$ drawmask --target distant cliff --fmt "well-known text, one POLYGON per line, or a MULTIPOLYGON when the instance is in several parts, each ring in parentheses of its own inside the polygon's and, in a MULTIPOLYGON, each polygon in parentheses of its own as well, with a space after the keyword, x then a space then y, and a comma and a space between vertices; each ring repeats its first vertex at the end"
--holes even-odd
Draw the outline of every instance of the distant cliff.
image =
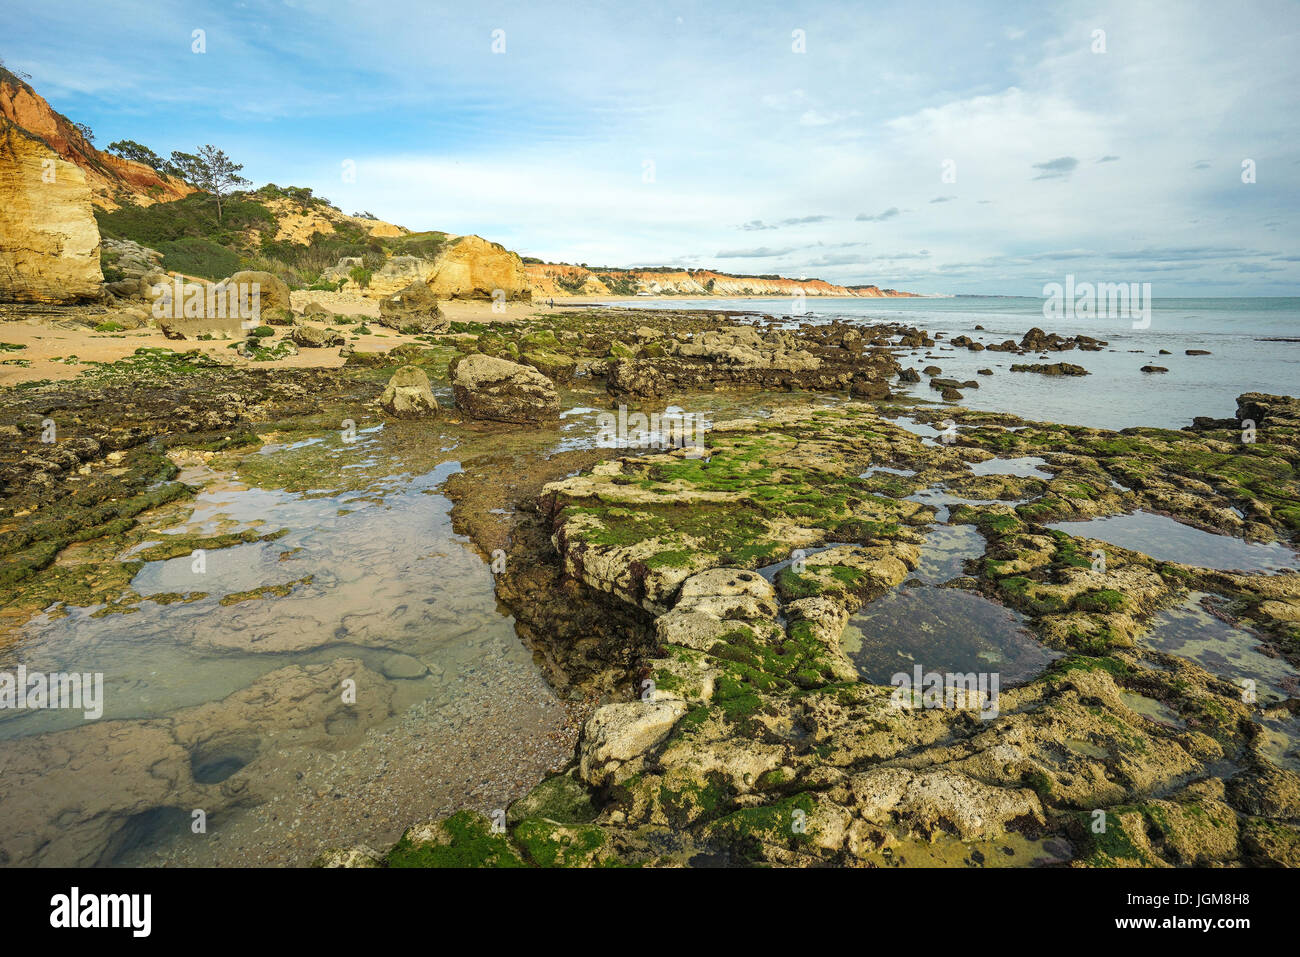
POLYGON ((530 263, 524 266, 536 297, 631 295, 666 296, 677 295, 694 297, 713 296, 793 296, 801 293, 806 296, 879 298, 886 297, 912 297, 918 295, 870 285, 842 286, 819 280, 800 280, 771 276, 737 276, 710 270, 670 269, 607 269, 559 264, 530 263))

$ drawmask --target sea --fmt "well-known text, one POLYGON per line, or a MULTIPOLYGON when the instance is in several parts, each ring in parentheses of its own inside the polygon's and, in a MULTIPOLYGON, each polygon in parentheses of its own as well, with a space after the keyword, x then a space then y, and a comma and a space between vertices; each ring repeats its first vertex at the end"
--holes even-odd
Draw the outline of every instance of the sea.
MULTIPOLYGON (((1237 396, 1249 392, 1300 395, 1300 297, 1240 298, 1158 298, 1151 301, 1149 318, 1044 318, 1043 298, 963 296, 938 298, 856 299, 823 298, 657 299, 645 302, 651 308, 748 310, 791 322, 903 323, 946 336, 933 347, 899 356, 904 365, 941 367, 943 377, 979 382, 979 389, 964 389, 961 406, 1011 413, 1027 419, 1116 430, 1133 427, 1183 428, 1198 416, 1234 418, 1237 396), (987 345, 1020 338, 1033 326, 1062 336, 1087 335, 1108 342, 1101 352, 1049 352, 1046 357, 953 348, 946 342, 962 333, 987 345), (1061 361, 1081 365, 1090 375, 1072 377, 1010 372, 1011 364, 1061 361), (1167 372, 1145 373, 1139 370, 1148 365, 1166 368, 1167 372), (1210 355, 1188 356, 1187 350, 1207 350, 1210 355), (993 375, 978 375, 980 369, 992 369, 993 375)), ((939 398, 923 376, 919 384, 897 388, 929 401, 939 398)), ((630 306, 626 299, 610 305, 630 306)))

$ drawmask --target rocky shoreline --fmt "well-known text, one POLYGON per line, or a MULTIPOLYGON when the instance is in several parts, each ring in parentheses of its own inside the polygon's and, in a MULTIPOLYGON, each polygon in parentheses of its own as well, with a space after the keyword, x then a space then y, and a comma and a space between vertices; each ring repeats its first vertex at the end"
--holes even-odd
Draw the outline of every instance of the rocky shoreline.
MULTIPOLYGON (((64 382, 8 387, 0 424, 0 574, 9 590, 2 623, 10 639, 31 615, 61 605, 124 613, 146 600, 127 586, 150 554, 140 521, 195 494, 176 472, 187 457, 249 456, 279 432, 311 436, 343 423, 453 436, 462 468, 444 483, 453 522, 487 561, 502 558, 494 589, 551 686, 572 700, 596 700, 568 766, 510 805, 503 823, 478 806, 410 828, 395 846, 323 851, 320 863, 339 865, 1086 865, 1300 865, 1300 787, 1295 754, 1300 687, 1249 702, 1238 684, 1195 660, 1145 644, 1158 616, 1197 594, 1215 595, 1214 609, 1277 661, 1300 667, 1300 574, 1222 569, 1165 559, 1048 526, 1142 511, 1253 543, 1293 542, 1300 525, 1300 403, 1289 397, 1243 394, 1236 420, 1199 419, 1193 428, 1099 431, 896 397, 891 384, 920 376, 899 360, 939 338, 906 326, 799 325, 710 312, 575 309, 518 323, 445 322, 368 349, 354 325, 316 318, 343 340, 341 368, 266 368, 222 362, 203 352, 149 349, 64 382), (1029 679, 1002 688, 995 718, 968 707, 899 707, 895 688, 867 681, 841 639, 852 616, 917 584, 937 527, 972 532, 982 546, 938 587, 1012 611, 1052 658, 1029 679), (655 450, 564 444, 563 415, 621 403, 650 412, 671 402, 709 414, 702 444, 655 450), (38 442, 49 419, 58 423, 58 442, 38 442), (90 548, 95 565, 69 559, 90 548)), ((1096 342, 1032 332, 996 348, 1023 354, 1093 348, 1096 342)), ((263 530, 208 535, 175 545, 220 550, 271 534, 263 530)), ((975 383, 946 382, 925 369, 946 399, 975 383)))

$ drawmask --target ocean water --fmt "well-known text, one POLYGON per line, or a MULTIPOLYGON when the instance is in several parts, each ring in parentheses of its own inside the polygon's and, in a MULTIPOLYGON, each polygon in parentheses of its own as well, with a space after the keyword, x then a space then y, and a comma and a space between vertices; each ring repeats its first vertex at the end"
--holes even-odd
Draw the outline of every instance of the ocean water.
MULTIPOLYGON (((1251 391, 1278 394, 1300 394, 1300 342, 1264 341, 1282 338, 1300 339, 1300 298, 1244 298, 1154 299, 1148 328, 1134 329, 1133 319, 1097 318, 1044 319, 1042 299, 1026 297, 957 297, 901 299, 805 299, 803 316, 792 315, 792 299, 658 299, 644 304, 653 308, 750 310, 790 321, 828 322, 836 318, 857 323, 898 322, 946 335, 933 348, 899 356, 905 366, 940 365, 944 377, 978 381, 981 388, 963 390, 962 406, 1007 412, 1030 419, 1114 429, 1141 426, 1181 428, 1197 416, 1234 417, 1237 395, 1251 391), (1016 355, 949 347, 945 340, 964 334, 987 345, 1021 337, 1033 326, 1065 337, 1083 334, 1109 342, 1103 351, 1016 355), (1009 372, 1011 364, 1062 361, 1083 366, 1090 374, 1081 378, 1009 372), (1166 366, 1168 373, 1141 373, 1144 365, 1166 366), (1210 356, 1186 356, 1187 349, 1209 350, 1210 356), (976 374, 982 368, 994 370, 991 377, 976 374)), ((925 381, 903 389, 919 397, 937 401, 938 394, 925 381)))

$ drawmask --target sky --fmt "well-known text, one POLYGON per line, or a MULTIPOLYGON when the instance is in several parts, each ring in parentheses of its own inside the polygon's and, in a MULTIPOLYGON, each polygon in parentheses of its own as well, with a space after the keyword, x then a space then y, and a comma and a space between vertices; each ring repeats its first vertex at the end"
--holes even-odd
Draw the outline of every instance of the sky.
POLYGON ((877 285, 926 293, 1040 295, 1049 282, 1151 282, 1154 296, 1300 295, 1300 2, 919 3, 818 2, 459 3, 308 0, 225 2, 7 0, 0 55, 60 111, 94 129, 98 146, 133 139, 163 155, 212 142, 230 154, 254 183, 309 186, 349 213, 365 211, 412 229, 474 233, 544 260, 617 266, 673 265, 877 285))

